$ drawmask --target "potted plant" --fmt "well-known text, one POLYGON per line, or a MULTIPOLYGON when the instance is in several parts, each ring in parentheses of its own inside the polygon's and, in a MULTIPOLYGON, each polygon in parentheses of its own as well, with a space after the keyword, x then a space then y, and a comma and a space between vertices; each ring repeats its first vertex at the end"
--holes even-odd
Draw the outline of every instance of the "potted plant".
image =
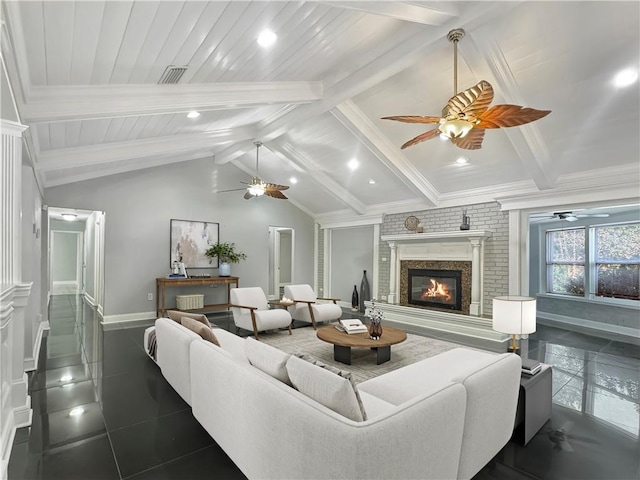
POLYGON ((235 243, 231 243, 227 242, 223 243, 217 243, 212 245, 205 251, 205 255, 210 258, 210 262, 214 257, 218 257, 220 263, 219 266, 219 276, 223 277, 230 276, 230 263, 237 263, 246 258, 246 254, 236 251, 235 243))

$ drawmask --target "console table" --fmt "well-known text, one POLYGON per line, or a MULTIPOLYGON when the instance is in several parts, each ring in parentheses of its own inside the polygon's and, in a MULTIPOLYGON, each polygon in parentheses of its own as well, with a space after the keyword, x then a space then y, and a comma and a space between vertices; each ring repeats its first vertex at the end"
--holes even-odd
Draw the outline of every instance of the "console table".
POLYGON ((170 278, 162 277, 156 279, 156 313, 158 317, 166 315, 165 296, 165 292, 166 288, 175 287, 198 287, 214 285, 226 285, 227 291, 226 303, 216 304, 204 305, 202 309, 190 310, 188 311, 202 311, 223 308, 228 308, 230 305, 230 289, 232 284, 238 287, 239 277, 202 277, 180 278, 170 278))

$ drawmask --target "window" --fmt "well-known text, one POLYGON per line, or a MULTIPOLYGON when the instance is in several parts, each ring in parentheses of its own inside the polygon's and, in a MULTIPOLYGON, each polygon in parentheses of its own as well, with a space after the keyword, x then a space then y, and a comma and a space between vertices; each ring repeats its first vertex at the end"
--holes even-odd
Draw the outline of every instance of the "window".
POLYGON ((640 225, 636 224, 624 225, 594 227, 595 253, 594 257, 595 269, 595 292, 597 296, 636 300, 640 300, 640 225))
POLYGON ((553 293, 583 296, 585 291, 585 232, 584 228, 563 230, 546 232, 547 256, 547 292, 553 293))
POLYGON ((636 223, 603 225, 559 230, 546 231, 546 272, 548 293, 580 296, 593 298, 603 297, 635 301, 640 301, 640 224, 636 223))

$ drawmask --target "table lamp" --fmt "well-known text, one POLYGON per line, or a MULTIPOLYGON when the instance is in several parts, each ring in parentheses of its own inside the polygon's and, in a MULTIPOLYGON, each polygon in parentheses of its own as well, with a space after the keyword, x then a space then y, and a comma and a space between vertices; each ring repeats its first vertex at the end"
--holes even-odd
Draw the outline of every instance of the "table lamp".
POLYGON ((536 298, 520 296, 502 296, 493 298, 493 320, 492 325, 493 329, 499 332, 512 335, 512 342, 509 350, 517 354, 519 347, 516 343, 516 335, 522 335, 536 332, 536 298))

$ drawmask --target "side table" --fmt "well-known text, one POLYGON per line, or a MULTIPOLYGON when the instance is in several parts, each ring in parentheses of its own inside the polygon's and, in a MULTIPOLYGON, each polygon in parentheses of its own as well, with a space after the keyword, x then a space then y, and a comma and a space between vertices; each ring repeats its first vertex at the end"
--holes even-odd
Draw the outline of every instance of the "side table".
POLYGON ((519 395, 514 430, 513 439, 526 446, 527 444, 551 417, 552 395, 552 369, 551 365, 543 364, 541 370, 536 374, 532 376, 524 374, 521 375, 519 395))

